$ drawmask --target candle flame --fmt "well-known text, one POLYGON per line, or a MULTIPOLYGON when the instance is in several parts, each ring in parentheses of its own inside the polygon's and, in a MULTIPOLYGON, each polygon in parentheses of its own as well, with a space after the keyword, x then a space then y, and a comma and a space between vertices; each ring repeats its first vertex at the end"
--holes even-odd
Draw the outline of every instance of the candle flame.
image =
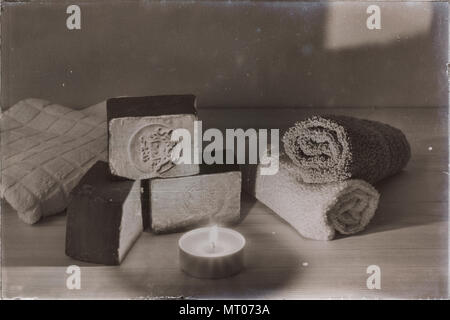
POLYGON ((218 229, 217 225, 215 225, 211 227, 209 234, 209 239, 211 244, 212 250, 214 250, 216 246, 218 238, 218 229))

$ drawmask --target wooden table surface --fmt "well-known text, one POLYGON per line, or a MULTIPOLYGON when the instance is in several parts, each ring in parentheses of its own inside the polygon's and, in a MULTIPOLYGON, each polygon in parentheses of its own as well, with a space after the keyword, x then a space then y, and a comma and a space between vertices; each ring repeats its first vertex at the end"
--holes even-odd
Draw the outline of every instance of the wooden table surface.
POLYGON ((365 231, 353 236, 343 237, 327 242, 304 239, 270 210, 244 193, 242 200, 242 212, 247 218, 235 228, 247 238, 245 270, 234 277, 217 280, 202 280, 189 277, 179 270, 177 242, 181 234, 155 235, 147 232, 143 233, 121 266, 104 266, 79 262, 64 255, 64 246, 66 217, 64 213, 48 218, 33 226, 23 224, 5 202, 2 207, 2 295, 6 298, 145 298, 168 297, 215 298, 270 298, 277 299, 350 298, 388 299, 393 298, 448 298, 448 161, 447 110, 440 108, 415 108, 277 109, 200 110, 205 127, 283 127, 294 119, 313 113, 339 113, 384 121, 400 128, 404 131, 412 145, 413 156, 406 170, 376 186, 382 195, 376 215, 365 231), (66 289, 66 268, 73 264, 81 266, 81 290, 66 289), (381 290, 368 290, 366 284, 368 265, 378 265, 381 269, 381 290))

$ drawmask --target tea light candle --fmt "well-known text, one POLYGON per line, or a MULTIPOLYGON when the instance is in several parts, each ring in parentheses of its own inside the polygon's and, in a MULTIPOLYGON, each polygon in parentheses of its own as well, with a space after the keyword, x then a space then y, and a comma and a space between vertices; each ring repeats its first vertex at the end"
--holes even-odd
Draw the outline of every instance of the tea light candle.
POLYGON ((244 254, 245 238, 239 233, 231 229, 215 226, 211 227, 199 228, 186 233, 179 239, 179 254, 180 268, 189 275, 199 278, 221 278, 233 275, 240 272, 244 265, 244 254))

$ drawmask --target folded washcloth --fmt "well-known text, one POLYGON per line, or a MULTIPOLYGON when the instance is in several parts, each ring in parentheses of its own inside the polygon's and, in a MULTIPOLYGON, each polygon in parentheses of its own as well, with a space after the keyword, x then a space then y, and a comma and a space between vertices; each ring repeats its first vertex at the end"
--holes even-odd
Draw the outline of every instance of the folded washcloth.
POLYGON ((284 148, 286 153, 297 167, 297 169, 303 180, 308 183, 320 183, 340 181, 352 178, 362 179, 372 184, 396 173, 406 165, 410 158, 410 146, 405 136, 400 130, 386 124, 374 121, 366 120, 345 116, 314 116, 298 123, 294 126, 287 130, 283 137, 284 148))
POLYGON ((87 170, 98 160, 106 160, 107 150, 107 140, 106 117, 101 118, 91 115, 90 110, 76 110, 40 99, 29 98, 18 102, 0 115, 1 151, 1 173, 0 196, 5 199, 17 212, 21 220, 32 225, 44 217, 59 213, 65 209, 69 201, 69 194, 87 170))
POLYGON ((338 182, 323 184, 309 184, 302 182, 301 177, 297 175, 297 167, 292 164, 286 156, 281 156, 278 174, 273 175, 260 175, 261 165, 246 165, 242 167, 242 178, 243 188, 272 210, 287 222, 302 235, 307 238, 318 240, 330 240, 334 238, 336 230, 342 234, 353 234, 364 229, 370 221, 374 214, 378 205, 379 193, 369 184, 364 181, 354 179, 338 182))

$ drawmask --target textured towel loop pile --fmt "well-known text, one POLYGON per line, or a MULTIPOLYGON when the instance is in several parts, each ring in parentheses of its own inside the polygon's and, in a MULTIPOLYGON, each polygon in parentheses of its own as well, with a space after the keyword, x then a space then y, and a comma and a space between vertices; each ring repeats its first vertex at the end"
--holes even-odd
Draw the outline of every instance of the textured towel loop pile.
POLYGON ((280 158, 280 167, 277 175, 261 175, 262 165, 253 166, 249 165, 243 166, 243 188, 281 217, 304 237, 316 240, 330 240, 334 238, 337 232, 348 235, 363 230, 374 216, 379 200, 379 194, 371 185, 364 181, 356 179, 330 183, 318 184, 311 184, 303 182, 296 165, 291 162, 287 156, 282 154, 280 158))
POLYGON ((248 165, 244 167, 243 176, 244 188, 272 210, 305 237, 317 240, 332 240, 337 233, 348 235, 362 231, 369 223, 376 211, 380 195, 370 183, 375 183, 400 171, 407 163, 411 154, 409 143, 404 135, 400 130, 379 122, 348 117, 349 116, 314 116, 299 122, 287 130, 283 136, 284 153, 280 156, 279 172, 272 176, 261 176, 261 164, 255 169, 248 165))
POLYGON ((409 160, 411 153, 409 144, 405 136, 400 130, 388 125, 375 121, 366 120, 345 116, 332 116, 314 116, 296 124, 285 132, 283 139, 285 152, 296 166, 304 182, 311 183, 321 183, 341 181, 352 178, 365 180, 370 183, 375 183, 396 173, 404 167, 409 160))

